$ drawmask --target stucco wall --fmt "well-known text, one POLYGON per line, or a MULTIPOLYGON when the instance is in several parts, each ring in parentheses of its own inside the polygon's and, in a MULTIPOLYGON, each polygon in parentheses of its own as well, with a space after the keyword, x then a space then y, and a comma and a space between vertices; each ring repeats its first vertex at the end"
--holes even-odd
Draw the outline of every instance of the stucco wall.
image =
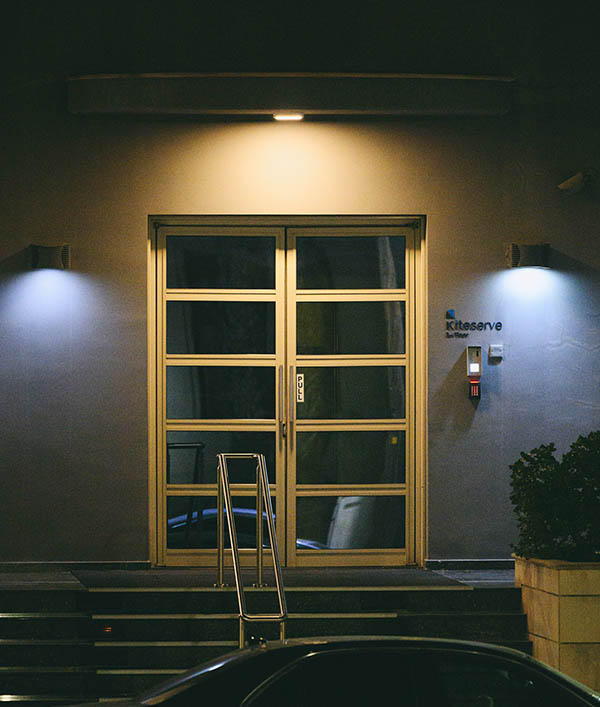
POLYGON ((509 502, 508 466, 522 450, 553 440, 562 452, 578 435, 598 427, 600 418, 600 294, 597 186, 574 197, 558 193, 554 186, 586 165, 599 140, 593 121, 521 111, 496 119, 411 119, 379 122, 231 123, 74 117, 66 113, 62 83, 24 88, 4 117, 0 255, 0 413, 2 436, 0 514, 3 541, 0 560, 147 560, 146 256, 149 214, 426 214, 427 220, 429 323, 429 558, 508 558, 515 529, 509 502), (529 293, 504 266, 503 244, 510 240, 551 243, 555 267, 529 293), (505 359, 493 366, 484 355, 481 401, 475 406, 466 396, 464 349, 466 344, 504 343, 505 359), (72 245, 73 270, 68 273, 33 273, 24 271, 28 243, 51 244, 63 242, 72 245), (445 338, 445 311, 451 307, 460 319, 502 321, 502 332, 472 333, 467 340, 445 338))

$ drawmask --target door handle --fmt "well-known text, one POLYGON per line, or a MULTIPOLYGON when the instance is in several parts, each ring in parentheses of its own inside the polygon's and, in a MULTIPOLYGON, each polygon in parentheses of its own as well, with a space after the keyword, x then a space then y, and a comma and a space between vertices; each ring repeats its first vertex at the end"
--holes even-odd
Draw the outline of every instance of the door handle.
POLYGON ((294 439, 295 406, 295 401, 296 389, 294 377, 294 366, 290 364, 289 373, 289 429, 290 449, 293 449, 294 439))
POLYGON ((286 431, 284 396, 284 369, 283 365, 279 365, 279 380, 278 382, 279 386, 278 409, 278 416, 281 439, 285 439, 287 430, 286 431))

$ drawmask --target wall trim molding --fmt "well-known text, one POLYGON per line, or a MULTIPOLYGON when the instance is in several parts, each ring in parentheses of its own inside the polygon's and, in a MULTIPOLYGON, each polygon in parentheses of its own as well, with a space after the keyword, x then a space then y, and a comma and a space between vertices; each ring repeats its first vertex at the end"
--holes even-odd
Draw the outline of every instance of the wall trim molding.
POLYGON ((79 570, 84 571, 95 570, 100 571, 123 570, 146 570, 151 568, 151 561, 41 561, 18 561, 16 562, 0 562, 0 572, 37 572, 60 571, 75 571, 79 570))
POLYGON ((316 116, 451 116, 501 116, 508 112, 512 103, 514 78, 502 76, 429 75, 419 74, 342 74, 320 73, 301 74, 283 73, 274 74, 226 73, 209 74, 189 73, 163 73, 159 74, 124 74, 75 76, 67 79, 68 111, 74 114, 92 115, 253 116, 271 118, 274 112, 285 110, 316 116))

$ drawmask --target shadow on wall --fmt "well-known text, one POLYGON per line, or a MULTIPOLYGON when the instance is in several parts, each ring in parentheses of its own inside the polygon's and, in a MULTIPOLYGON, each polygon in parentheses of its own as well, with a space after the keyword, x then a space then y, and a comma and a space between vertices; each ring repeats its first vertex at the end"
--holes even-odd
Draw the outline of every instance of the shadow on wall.
POLYGON ((30 252, 28 247, 27 247, 0 261, 0 275, 17 273, 26 271, 30 269, 30 252))
POLYGON ((600 286, 600 270, 594 266, 571 257, 557 250, 550 248, 550 256, 549 261, 552 268, 557 271, 567 273, 581 278, 591 285, 596 287, 600 286))
POLYGON ((431 413, 431 421, 433 428, 440 430, 449 427, 454 439, 459 439, 468 433, 472 425, 480 400, 470 400, 468 394, 466 373, 466 347, 448 373, 441 386, 432 398, 430 407, 431 413))

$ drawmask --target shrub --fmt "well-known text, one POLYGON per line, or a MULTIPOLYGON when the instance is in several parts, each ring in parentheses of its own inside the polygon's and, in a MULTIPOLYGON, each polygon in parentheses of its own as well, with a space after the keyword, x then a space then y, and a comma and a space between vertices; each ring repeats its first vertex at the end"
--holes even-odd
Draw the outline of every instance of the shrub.
POLYGON ((594 431, 586 437, 580 436, 560 461, 555 458, 555 444, 542 445, 527 453, 523 452, 518 460, 511 466, 511 491, 510 499, 515 508, 518 526, 518 542, 512 546, 516 554, 525 557, 534 557, 575 561, 600 561, 600 431, 594 431))

